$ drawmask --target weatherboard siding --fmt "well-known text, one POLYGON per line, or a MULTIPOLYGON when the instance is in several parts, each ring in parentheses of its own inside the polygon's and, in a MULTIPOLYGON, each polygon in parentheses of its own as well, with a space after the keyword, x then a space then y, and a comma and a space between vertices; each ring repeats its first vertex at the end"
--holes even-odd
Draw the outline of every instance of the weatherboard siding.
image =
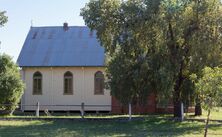
POLYGON ((40 105, 40 110, 46 110, 44 109, 53 110, 79 110, 82 108, 79 106, 70 106, 73 105, 81 105, 81 103, 85 103, 85 110, 100 111, 111 111, 111 99, 110 92, 105 89, 104 91, 104 95, 94 95, 94 74, 98 71, 104 72, 104 67, 23 67, 22 70, 23 79, 26 85, 26 88, 22 100, 22 110, 35 110, 36 108, 35 106, 39 101, 40 105), (73 95, 63 95, 64 90, 63 83, 64 77, 64 73, 68 71, 72 72, 73 76, 73 95), (37 71, 42 72, 42 95, 33 95, 33 74, 37 71), (86 106, 88 105, 96 105, 94 106, 86 106), (52 106, 57 105, 59 106, 52 106), (95 106, 100 105, 102 106, 95 106))

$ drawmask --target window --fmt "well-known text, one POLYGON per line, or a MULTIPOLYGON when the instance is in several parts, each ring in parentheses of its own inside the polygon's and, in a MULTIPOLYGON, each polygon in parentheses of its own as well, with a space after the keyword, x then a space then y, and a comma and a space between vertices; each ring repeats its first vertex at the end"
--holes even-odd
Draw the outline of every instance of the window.
POLYGON ((33 95, 41 95, 42 93, 42 74, 39 72, 35 72, 33 76, 33 95))
POLYGON ((72 95, 73 93, 73 74, 72 73, 68 71, 68 73, 67 71, 64 75, 64 94, 67 95, 72 95))
POLYGON ((95 73, 94 84, 94 93, 98 95, 99 94, 104 94, 104 76, 102 72, 100 71, 99 71, 95 73))

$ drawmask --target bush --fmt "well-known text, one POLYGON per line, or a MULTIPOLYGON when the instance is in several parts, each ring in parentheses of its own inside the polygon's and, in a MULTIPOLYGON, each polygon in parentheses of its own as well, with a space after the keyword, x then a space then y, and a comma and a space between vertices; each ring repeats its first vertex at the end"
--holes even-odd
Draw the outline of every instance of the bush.
POLYGON ((24 85, 20 77, 19 67, 13 62, 11 57, 5 54, 1 55, 0 56, 0 105, 0 113, 3 114, 12 114, 16 108, 20 100, 24 90, 24 85))

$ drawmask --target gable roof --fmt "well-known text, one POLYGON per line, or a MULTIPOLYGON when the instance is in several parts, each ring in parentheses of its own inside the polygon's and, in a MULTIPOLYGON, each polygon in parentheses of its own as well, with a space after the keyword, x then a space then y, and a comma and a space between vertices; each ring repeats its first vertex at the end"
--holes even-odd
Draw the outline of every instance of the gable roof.
POLYGON ((64 30, 63 26, 58 27, 31 27, 17 61, 20 67, 50 67, 57 66, 55 67, 64 66, 104 66, 105 55, 104 52, 104 48, 100 46, 100 44, 96 38, 96 34, 95 31, 91 32, 89 28, 85 26, 73 26, 68 28, 68 30, 64 30))

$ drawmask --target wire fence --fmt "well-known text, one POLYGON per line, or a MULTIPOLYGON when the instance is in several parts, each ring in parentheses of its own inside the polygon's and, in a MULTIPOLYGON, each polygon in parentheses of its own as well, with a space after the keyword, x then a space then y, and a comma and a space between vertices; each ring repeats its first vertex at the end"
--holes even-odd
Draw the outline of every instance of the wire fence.
POLYGON ((86 112, 91 111, 96 112, 97 115, 100 112, 111 112, 113 108, 123 108, 123 107, 128 109, 129 120, 131 120, 132 114, 131 104, 129 104, 128 108, 127 106, 119 105, 114 106, 112 105, 102 105, 88 104, 82 103, 78 105, 51 105, 41 104, 38 102, 35 104, 28 105, 24 104, 20 104, 16 105, 12 104, 0 104, 0 111, 7 108, 12 107, 16 107, 16 110, 22 112, 26 111, 30 111, 34 112, 36 117, 38 117, 40 116, 40 112, 42 112, 46 115, 48 116, 52 116, 52 113, 55 111, 65 111, 69 112, 72 111, 79 112, 80 115, 83 119, 86 113, 86 112))
MULTIPOLYGON (((132 112, 133 109, 134 111, 136 107, 139 107, 134 105, 131 106, 131 104, 125 105, 104 105, 90 104, 80 103, 82 104, 64 105, 60 104, 58 105, 42 104, 38 102, 35 104, 20 104, 16 105, 10 104, 0 104, 0 109, 3 107, 8 107, 13 106, 17 107, 17 111, 23 112, 24 111, 28 112, 32 111, 32 113, 34 112, 37 117, 40 115, 40 112, 47 115, 52 115, 52 113, 61 112, 76 112, 80 114, 80 116, 84 117, 85 114, 89 112, 91 113, 92 112, 98 114, 128 114, 131 118, 132 112)), ((144 108, 149 109, 151 106, 147 104, 147 105, 138 106, 144 108)))
MULTIPOLYGON (((117 111, 113 114, 128 114, 130 120, 132 115, 132 114, 136 114, 132 112, 135 112, 137 110, 141 110, 146 113, 144 110, 155 109, 159 112, 155 112, 157 113, 163 113, 159 111, 164 111, 167 109, 163 108, 157 108, 157 105, 146 104, 140 105, 132 105, 131 107, 131 104, 125 105, 103 105, 89 104, 85 104, 85 103, 69 105, 57 104, 49 105, 51 104, 41 104, 38 102, 35 104, 20 104, 16 105, 12 104, 0 104, 0 112, 2 108, 3 109, 11 107, 16 107, 16 110, 20 112, 29 111, 29 112, 32 111, 32 112, 35 116, 39 117, 40 113, 48 116, 53 114, 54 115, 56 115, 56 113, 54 114, 54 112, 62 111, 63 112, 77 112, 83 119, 85 115, 85 114, 90 111, 91 112, 96 112, 96 114, 99 114, 101 112, 111 112, 112 115, 112 112, 117 111)), ((169 111, 169 114, 173 109, 173 107, 172 106, 168 106, 167 111, 169 111)), ((185 112, 187 111, 182 111, 185 112)))

